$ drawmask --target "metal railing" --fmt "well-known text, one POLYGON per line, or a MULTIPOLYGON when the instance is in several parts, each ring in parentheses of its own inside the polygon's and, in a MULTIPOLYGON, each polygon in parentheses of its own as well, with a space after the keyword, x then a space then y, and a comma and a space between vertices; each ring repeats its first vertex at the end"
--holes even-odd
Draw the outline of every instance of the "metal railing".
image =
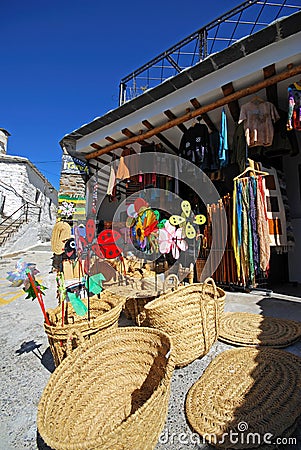
POLYGON ((41 220, 41 215, 42 211, 41 207, 26 201, 25 203, 24 203, 11 214, 3 220, 1 221, 0 226, 0 245, 3 245, 12 234, 17 231, 17 230, 22 224, 35 221, 40 222, 41 220))
POLYGON ((128 75, 121 80, 119 88, 119 106, 127 101, 140 95, 147 90, 160 84, 165 80, 196 64, 212 54, 221 51, 243 37, 253 34, 281 17, 290 15, 293 13, 301 10, 300 0, 275 0, 271 1, 263 0, 248 0, 239 5, 201 28, 128 75))

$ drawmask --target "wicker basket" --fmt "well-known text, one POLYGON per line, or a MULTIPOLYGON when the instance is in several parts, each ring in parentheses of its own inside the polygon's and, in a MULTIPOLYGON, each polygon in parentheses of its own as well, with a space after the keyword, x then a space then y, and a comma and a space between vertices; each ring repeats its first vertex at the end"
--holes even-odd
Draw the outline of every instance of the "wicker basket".
POLYGON ((176 365, 181 367, 186 365, 198 358, 205 355, 209 350, 218 337, 219 321, 224 309, 225 292, 221 289, 216 287, 214 282, 211 278, 207 278, 203 284, 198 283, 182 287, 175 291, 162 295, 145 306, 146 318, 150 326, 157 328, 169 334, 173 340, 175 351, 176 365))
POLYGON ((137 292, 133 295, 127 297, 124 307, 125 315, 126 313, 127 318, 131 319, 136 325, 141 326, 149 326, 144 309, 145 305, 157 298, 162 292, 166 292, 168 288, 168 284, 170 280, 174 280, 175 284, 173 286, 177 287, 179 282, 177 276, 173 274, 167 276, 164 283, 163 288, 156 291, 153 289, 148 289, 143 291, 137 292))
POLYGON ((92 341, 86 341, 67 358, 61 364, 51 376, 39 402, 37 424, 39 433, 45 442, 55 450, 91 450, 95 449, 112 450, 150 450, 154 448, 166 419, 170 389, 170 381, 174 367, 174 360, 169 336, 158 330, 147 328, 125 327, 105 331, 93 337, 92 341))
MULTIPOLYGON (((82 317, 77 315, 74 311, 70 303, 68 303, 68 312, 67 317, 68 323, 62 326, 62 316, 61 305, 54 309, 48 309, 47 312, 51 325, 44 324, 44 328, 47 335, 50 347, 56 368, 67 355, 67 340, 72 339, 72 350, 78 346, 79 342, 78 336, 74 336, 73 330, 78 330, 85 339, 96 333, 109 327, 117 327, 120 314, 126 298, 104 290, 99 300, 96 295, 90 298, 90 321, 86 315, 82 317)), ((88 300, 83 300, 86 305, 88 300)))
POLYGON ((132 296, 127 298, 124 306, 124 310, 127 318, 133 320, 134 323, 139 326, 148 326, 144 309, 144 306, 151 301, 158 297, 158 293, 145 291, 143 292, 139 292, 132 296))

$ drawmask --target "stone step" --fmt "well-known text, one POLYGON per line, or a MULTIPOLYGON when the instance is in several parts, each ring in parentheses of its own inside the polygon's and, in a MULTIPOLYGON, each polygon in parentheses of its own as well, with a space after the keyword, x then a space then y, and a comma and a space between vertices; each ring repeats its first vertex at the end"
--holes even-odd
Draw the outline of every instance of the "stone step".
POLYGON ((21 219, 16 222, 10 224, 6 222, 4 224, 0 224, 0 246, 1 246, 6 242, 17 232, 20 227, 20 226, 26 221, 21 219))

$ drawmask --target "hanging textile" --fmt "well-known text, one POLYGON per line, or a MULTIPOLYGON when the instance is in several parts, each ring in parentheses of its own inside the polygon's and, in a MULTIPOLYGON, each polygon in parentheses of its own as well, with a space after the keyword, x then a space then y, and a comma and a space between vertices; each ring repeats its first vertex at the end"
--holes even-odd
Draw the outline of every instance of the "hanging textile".
POLYGON ((224 241, 225 236, 226 238, 226 246, 221 260, 217 268, 215 266, 215 256, 214 254, 211 260, 212 265, 210 269, 213 278, 217 283, 226 284, 239 284, 240 278, 237 273, 234 253, 231 241, 232 229, 232 201, 229 193, 219 200, 217 204, 213 204, 207 205, 207 223, 204 229, 200 254, 199 263, 209 254, 212 243, 212 224, 214 223, 218 228, 216 233, 217 237, 216 250, 221 251, 224 241), (221 218, 224 209, 227 219, 227 228, 222 227, 223 221, 221 218))
POLYGON ((122 156, 120 156, 119 164, 118 167, 116 175, 116 178, 121 180, 128 179, 130 178, 130 174, 129 170, 124 161, 124 157, 122 156))
POLYGON ((227 119, 224 107, 222 110, 221 119, 220 135, 219 152, 219 164, 220 168, 221 168, 227 165, 228 161, 228 138, 227 123, 227 119))
POLYGON ((209 157, 209 134, 207 126, 204 124, 197 123, 185 131, 183 135, 180 143, 179 152, 179 156, 190 161, 198 166, 201 170, 207 170, 210 168, 209 157))
POLYGON ((269 233, 266 208, 264 201, 264 195, 262 187, 262 176, 253 176, 234 179, 233 208, 232 242, 235 258, 238 277, 242 279, 242 281, 245 285, 249 283, 254 285, 256 281, 256 275, 267 270, 270 256, 269 237, 269 233))
POLYGON ((109 183, 108 181, 107 194, 111 197, 115 197, 116 195, 116 182, 117 162, 117 156, 114 154, 113 154, 111 162, 110 170, 109 183))
POLYGON ((256 97, 249 102, 243 105, 240 112, 239 123, 244 122, 245 136, 248 147, 260 146, 267 147, 272 145, 274 133, 273 123, 274 123, 279 119, 279 115, 275 107, 272 103, 263 100, 256 96, 256 97))
POLYGON ((242 123, 236 125, 233 137, 231 151, 231 156, 230 161, 232 164, 237 163, 241 173, 246 167, 247 163, 247 146, 246 142, 244 126, 244 122, 240 122, 242 123))
POLYGON ((288 109, 287 130, 301 130, 301 82, 296 82, 288 86, 288 109))

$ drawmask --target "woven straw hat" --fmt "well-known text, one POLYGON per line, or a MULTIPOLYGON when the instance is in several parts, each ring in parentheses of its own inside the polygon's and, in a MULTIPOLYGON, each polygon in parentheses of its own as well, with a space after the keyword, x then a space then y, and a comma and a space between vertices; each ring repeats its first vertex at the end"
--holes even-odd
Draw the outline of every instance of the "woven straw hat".
POLYGON ((51 248, 53 253, 59 255, 61 255, 64 251, 64 247, 65 243, 64 241, 68 240, 71 236, 71 228, 69 224, 66 222, 60 221, 55 224, 52 232, 51 241, 51 248))

